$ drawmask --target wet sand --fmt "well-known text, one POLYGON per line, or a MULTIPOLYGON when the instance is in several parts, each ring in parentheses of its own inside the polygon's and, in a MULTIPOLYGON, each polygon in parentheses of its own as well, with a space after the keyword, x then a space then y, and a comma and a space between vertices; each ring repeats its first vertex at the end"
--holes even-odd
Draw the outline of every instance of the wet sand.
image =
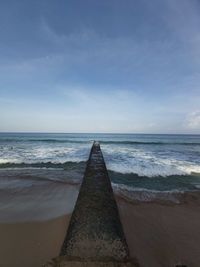
POLYGON ((45 181, 40 181, 32 182, 29 176, 27 181, 26 177, 12 178, 7 177, 1 180, 1 185, 6 180, 6 188, 0 190, 0 267, 40 267, 49 260, 59 254, 66 232, 71 214, 75 204, 79 189, 79 185, 71 185, 66 183, 45 181), (8 188, 8 179, 12 179, 9 183, 10 186, 8 188))
POLYGON ((16 223, 0 223, 0 267, 42 267, 42 265, 52 258, 57 256, 59 254, 61 246, 63 242, 70 218, 71 217, 66 215, 61 217, 47 221, 34 222, 16 223))
POLYGON ((47 183, 18 190, 10 189, 0 190, 0 222, 7 223, 20 222, 45 221, 65 215, 71 213, 74 207, 77 197, 79 189, 79 186, 59 183, 49 182, 51 183, 47 183))
POLYGON ((199 201, 189 201, 188 203, 169 205, 170 204, 146 203, 131 203, 121 198, 117 198, 120 215, 129 247, 131 256, 137 258, 142 267, 174 267, 179 264, 190 267, 200 267, 200 250, 199 246, 200 242, 200 208, 199 201))
MULTIPOLYGON (((41 267, 43 263, 58 255, 65 236, 78 191, 78 187, 59 183, 43 183, 39 185, 29 187, 21 191, 19 190, 1 191, 0 199, 0 267, 41 267)), ((174 204, 154 202, 143 203, 141 202, 131 202, 119 196, 116 197, 119 209, 121 219, 129 247, 131 256, 137 258, 142 267, 174 267, 178 264, 184 264, 190 267, 200 267, 200 251, 199 247, 200 241, 200 197, 191 195, 185 199, 181 204, 174 204)))

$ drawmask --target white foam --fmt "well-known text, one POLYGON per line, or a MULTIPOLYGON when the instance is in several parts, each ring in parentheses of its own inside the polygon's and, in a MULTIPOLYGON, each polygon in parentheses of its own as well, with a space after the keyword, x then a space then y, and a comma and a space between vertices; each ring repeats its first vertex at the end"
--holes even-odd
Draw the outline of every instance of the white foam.
POLYGON ((0 164, 13 163, 20 163, 19 160, 18 160, 14 158, 0 158, 0 164))
POLYGON ((36 144, 32 145, 27 144, 23 145, 13 144, 12 150, 8 145, 4 146, 4 149, 0 150, 0 164, 9 163, 29 163, 29 164, 33 163, 46 162, 59 163, 63 163, 69 161, 75 162, 86 161, 89 155, 89 149, 90 149, 89 145, 81 145, 83 144, 75 145, 69 144, 65 145, 61 144, 47 144, 45 143, 40 145, 36 144))
MULTIPOLYGON (((194 173, 200 173, 200 165, 192 159, 193 153, 186 154, 184 149, 188 149, 188 147, 182 148, 184 150, 178 151, 181 146, 177 147, 169 148, 166 146, 145 146, 136 146, 120 144, 119 145, 101 144, 106 163, 108 169, 118 172, 125 173, 135 173, 141 176, 153 177, 158 176, 166 177, 172 175, 184 175, 194 173)), ((19 143, 12 143, 12 147, 8 144, 4 145, 0 152, 0 164, 5 163, 37 163, 42 162, 63 163, 69 161, 75 162, 86 161, 88 158, 91 145, 90 144, 54 143, 22 143, 18 144, 19 143)), ((195 151, 198 151, 197 147, 195 151)))
POLYGON ((192 174, 193 172, 200 173, 200 165, 194 162, 192 162, 187 158, 181 158, 180 153, 165 153, 159 154, 161 153, 154 152, 147 150, 147 151, 140 148, 132 148, 120 146, 113 148, 109 146, 104 146, 103 149, 108 169, 112 170, 116 172, 127 173, 135 173, 141 176, 153 177, 157 176, 161 176, 166 177, 172 175, 181 175, 192 174))
POLYGON ((200 173, 200 165, 185 164, 187 165, 183 166, 179 166, 179 169, 183 171, 183 172, 188 174, 195 173, 200 173))
POLYGON ((132 188, 128 186, 120 184, 116 184, 112 183, 113 188, 115 193, 127 199, 143 202, 163 201, 167 201, 178 204, 181 202, 180 199, 180 195, 184 193, 183 191, 178 190, 164 191, 150 190, 143 188, 132 188))

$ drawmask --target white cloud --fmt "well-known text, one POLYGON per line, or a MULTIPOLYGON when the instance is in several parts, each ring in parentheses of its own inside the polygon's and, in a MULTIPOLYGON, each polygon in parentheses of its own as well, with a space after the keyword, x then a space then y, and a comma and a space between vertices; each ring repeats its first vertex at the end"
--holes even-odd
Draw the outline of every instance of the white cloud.
POLYGON ((195 129, 199 130, 198 129, 200 130, 200 111, 198 110, 199 111, 195 111, 191 113, 188 115, 186 121, 187 119, 187 124, 190 129, 195 129))
POLYGON ((115 119, 122 120, 128 116, 132 113, 137 113, 137 110, 142 110, 141 102, 143 102, 142 98, 134 92, 121 88, 105 87, 107 86, 101 87, 100 86, 92 87, 67 85, 65 86, 57 87, 56 90, 59 90, 61 95, 65 97, 68 103, 73 109, 77 109, 81 111, 81 115, 87 115, 90 117, 96 116, 102 118, 106 118, 105 115, 106 113, 109 118, 115 119))

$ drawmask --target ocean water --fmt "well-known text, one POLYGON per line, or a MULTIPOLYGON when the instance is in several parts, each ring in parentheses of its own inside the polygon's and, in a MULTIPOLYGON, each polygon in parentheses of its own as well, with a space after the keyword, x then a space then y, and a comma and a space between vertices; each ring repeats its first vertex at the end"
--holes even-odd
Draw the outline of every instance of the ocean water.
POLYGON ((120 188, 125 190, 141 192, 157 192, 165 194, 169 192, 180 192, 196 190, 200 189, 200 135, 161 135, 139 134, 54 134, 50 133, 46 134, 42 133, 0 133, 0 189, 11 187, 23 187, 31 186, 46 180, 56 182, 75 182, 80 183, 84 172, 85 166, 93 141, 95 140, 100 142, 102 150, 113 186, 116 190, 120 188))

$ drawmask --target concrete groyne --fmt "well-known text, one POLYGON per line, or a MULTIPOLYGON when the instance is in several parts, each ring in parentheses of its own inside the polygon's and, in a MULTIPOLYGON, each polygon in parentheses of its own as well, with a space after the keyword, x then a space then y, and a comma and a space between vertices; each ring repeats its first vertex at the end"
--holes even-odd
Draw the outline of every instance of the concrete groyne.
POLYGON ((138 264, 129 258, 129 251, 121 224, 117 206, 106 167, 100 147, 101 146, 95 141, 92 147, 82 183, 79 194, 71 219, 70 223, 61 251, 60 256, 53 260, 44 267, 55 266, 53 267, 84 266, 92 267, 105 266, 139 266, 138 264))

